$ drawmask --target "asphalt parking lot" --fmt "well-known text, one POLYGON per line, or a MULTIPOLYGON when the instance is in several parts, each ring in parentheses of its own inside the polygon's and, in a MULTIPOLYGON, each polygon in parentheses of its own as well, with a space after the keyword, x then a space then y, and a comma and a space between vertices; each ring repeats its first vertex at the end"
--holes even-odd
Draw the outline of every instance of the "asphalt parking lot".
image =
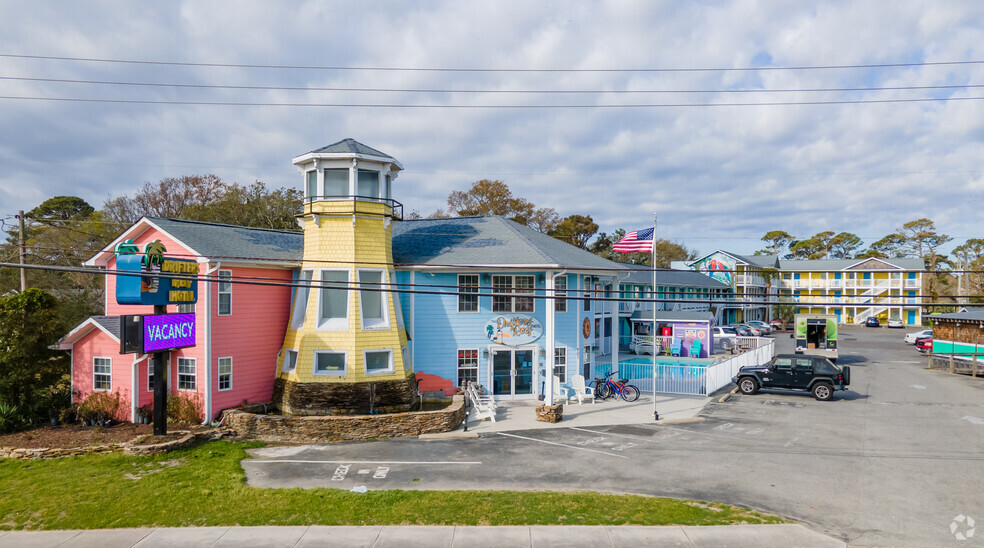
MULTIPOLYGON (((960 542, 950 530, 967 533, 966 520, 954 521, 960 515, 984 521, 984 380, 925 370, 926 359, 900 340, 906 330, 851 328, 841 330, 839 362, 852 366, 852 385, 830 402, 819 402, 806 392, 764 391, 752 396, 735 395, 723 403, 710 403, 701 414, 702 422, 669 425, 657 423, 496 433, 477 438, 427 441, 411 439, 296 447, 274 447, 252 450, 253 459, 242 462, 250 484, 260 487, 318 487, 384 489, 578 489, 714 500, 752 507, 801 521, 818 531, 858 545, 931 546, 984 544, 984 534, 960 542)), ((778 335, 777 352, 791 351, 793 342, 786 335, 778 335)))

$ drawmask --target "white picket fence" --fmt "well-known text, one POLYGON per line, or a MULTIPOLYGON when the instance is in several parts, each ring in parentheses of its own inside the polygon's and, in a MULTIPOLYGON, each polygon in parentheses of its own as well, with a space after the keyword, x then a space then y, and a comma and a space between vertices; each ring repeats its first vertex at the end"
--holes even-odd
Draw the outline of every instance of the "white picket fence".
POLYGON ((704 374, 705 394, 710 394, 730 383, 733 377, 737 374, 741 367, 763 365, 774 357, 775 351, 775 340, 770 338, 758 338, 756 348, 746 351, 731 358, 708 367, 704 374))
POLYGON ((656 365, 653 370, 653 382, 652 389, 654 393, 665 393, 699 395, 708 395, 729 384, 740 368, 746 366, 762 365, 774 357, 775 341, 770 338, 743 338, 742 344, 747 350, 728 359, 706 367, 694 365, 656 365))

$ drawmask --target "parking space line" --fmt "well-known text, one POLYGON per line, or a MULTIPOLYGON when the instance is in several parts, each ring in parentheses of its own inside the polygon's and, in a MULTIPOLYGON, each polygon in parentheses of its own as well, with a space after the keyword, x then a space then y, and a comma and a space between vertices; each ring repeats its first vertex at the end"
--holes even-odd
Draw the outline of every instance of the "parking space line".
POLYGON ((482 461, 365 461, 343 460, 309 460, 287 459, 268 459, 264 460, 254 459, 248 459, 243 461, 245 463, 251 462, 256 463, 291 463, 314 464, 375 464, 379 465, 386 464, 419 465, 481 465, 482 461))
POLYGON ((565 447, 577 450, 599 453, 604 455, 622 458, 628 458, 627 456, 608 452, 581 447, 534 438, 521 436, 502 432, 498 432, 499 435, 521 439, 565 447))

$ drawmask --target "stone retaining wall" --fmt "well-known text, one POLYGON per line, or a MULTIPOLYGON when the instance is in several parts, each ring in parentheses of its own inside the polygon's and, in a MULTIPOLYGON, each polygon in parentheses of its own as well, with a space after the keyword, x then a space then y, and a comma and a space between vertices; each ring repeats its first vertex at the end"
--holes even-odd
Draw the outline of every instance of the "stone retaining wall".
POLYGON ((196 433, 183 431, 171 432, 184 434, 181 438, 157 444, 137 444, 137 442, 146 436, 140 436, 127 442, 111 444, 96 445, 78 448, 24 448, 0 447, 0 459, 45 459, 103 453, 124 452, 129 455, 146 455, 166 452, 190 445, 197 439, 208 440, 225 438, 231 436, 227 430, 213 430, 196 433))
POLYGON ((294 443, 303 444, 342 441, 362 441, 380 438, 411 437, 426 433, 444 432, 456 429, 464 419, 465 409, 463 396, 456 395, 450 406, 442 410, 354 416, 303 416, 259 415, 235 410, 227 412, 223 423, 240 438, 279 443, 294 443))
POLYGON ((395 413, 408 411, 416 407, 419 401, 417 378, 410 374, 406 379, 372 382, 339 382, 330 380, 315 382, 296 382, 278 378, 274 381, 273 402, 282 412, 292 415, 354 415, 369 414, 372 401, 372 411, 379 413, 395 413))

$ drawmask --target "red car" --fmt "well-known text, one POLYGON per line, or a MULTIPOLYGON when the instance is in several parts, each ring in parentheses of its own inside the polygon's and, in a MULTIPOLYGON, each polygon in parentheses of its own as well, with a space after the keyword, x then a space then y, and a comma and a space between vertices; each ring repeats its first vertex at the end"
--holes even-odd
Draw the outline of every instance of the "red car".
POLYGON ((933 337, 927 337, 925 338, 921 338, 916 341, 915 345, 918 351, 921 352, 931 351, 933 346, 933 337))

